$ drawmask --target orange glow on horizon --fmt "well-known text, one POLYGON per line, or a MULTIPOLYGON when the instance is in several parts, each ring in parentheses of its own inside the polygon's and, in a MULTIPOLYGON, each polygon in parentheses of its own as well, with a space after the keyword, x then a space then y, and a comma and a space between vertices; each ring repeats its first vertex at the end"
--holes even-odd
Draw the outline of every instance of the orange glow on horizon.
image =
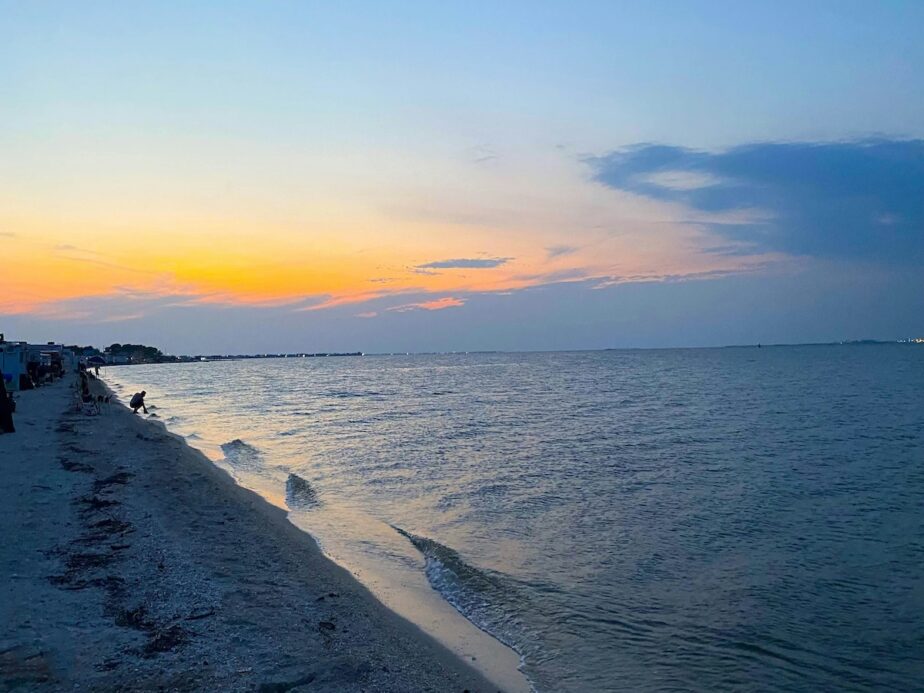
MULTIPOLYGON (((631 256, 618 238, 584 252, 577 250, 557 258, 523 244, 508 242, 495 256, 514 258, 495 267, 421 269, 425 263, 467 255, 451 245, 437 256, 433 250, 427 255, 398 244, 365 252, 303 247, 272 237, 245 245, 214 242, 210 249, 202 239, 164 243, 162 238, 132 237, 102 250, 83 249, 79 246, 20 236, 2 238, 6 260, 0 310, 9 313, 55 314, 54 304, 74 299, 135 294, 178 297, 188 302, 277 306, 294 303, 297 310, 319 310, 391 296, 413 293, 451 295, 460 293, 505 292, 550 282, 589 279, 620 281, 622 277, 658 277, 734 270, 742 267, 742 258, 719 257, 636 243, 631 256)), ((462 303, 439 303, 459 298, 437 297, 432 302, 437 309, 462 303)))
POLYGON ((233 199, 194 213, 135 210, 122 199, 107 216, 95 206, 68 203, 53 217, 25 204, 18 215, 0 216, 0 242, 4 261, 0 292, 0 312, 60 317, 62 304, 88 298, 147 296, 174 298, 177 303, 267 306, 292 306, 292 310, 309 312, 393 297, 398 308, 406 294, 433 295, 433 299, 413 304, 425 310, 461 306, 467 293, 514 291, 547 283, 585 280, 613 283, 747 270, 768 260, 768 256, 718 255, 700 251, 712 243, 704 229, 684 219, 690 212, 577 183, 563 173, 563 182, 545 197, 525 196, 528 186, 518 179, 485 191, 484 210, 470 215, 454 200, 421 203, 417 211, 365 205, 349 209, 344 199, 313 200, 310 207, 289 205, 287 218, 277 210, 241 208, 240 216, 230 216, 242 203, 233 199), (459 266, 444 266, 451 257, 461 259, 459 266))

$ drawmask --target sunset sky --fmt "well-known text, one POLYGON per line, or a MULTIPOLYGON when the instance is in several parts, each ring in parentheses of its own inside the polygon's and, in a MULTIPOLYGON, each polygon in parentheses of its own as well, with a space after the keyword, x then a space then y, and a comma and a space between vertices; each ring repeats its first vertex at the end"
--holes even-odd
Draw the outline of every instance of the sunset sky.
POLYGON ((9 338, 103 344, 141 340, 173 353, 345 350, 398 351, 708 345, 924 336, 924 2, 692 2, 316 3, 310 2, 96 3, 0 1, 0 330, 9 338))

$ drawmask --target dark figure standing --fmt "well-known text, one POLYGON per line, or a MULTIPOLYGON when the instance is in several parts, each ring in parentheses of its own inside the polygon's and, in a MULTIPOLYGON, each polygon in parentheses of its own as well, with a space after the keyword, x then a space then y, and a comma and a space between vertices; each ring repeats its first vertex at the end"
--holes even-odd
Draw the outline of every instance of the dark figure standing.
POLYGON ((0 374, 0 431, 7 433, 15 433, 15 428, 13 422, 13 406, 7 393, 3 377, 0 374))
POLYGON ((144 413, 147 414, 148 412, 145 405, 144 400, 145 394, 146 396, 146 391, 142 391, 134 394, 131 399, 129 405, 132 410, 136 415, 139 408, 143 409, 144 413))
POLYGON ((81 398, 84 403, 88 403, 92 401, 92 396, 90 392, 88 374, 86 373, 81 373, 81 398))

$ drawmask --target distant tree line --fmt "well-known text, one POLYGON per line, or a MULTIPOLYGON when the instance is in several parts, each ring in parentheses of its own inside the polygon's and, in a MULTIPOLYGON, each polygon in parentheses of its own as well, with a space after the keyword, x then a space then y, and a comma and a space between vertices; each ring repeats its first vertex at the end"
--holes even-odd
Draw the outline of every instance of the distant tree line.
POLYGON ((115 343, 104 349, 104 354, 113 357, 127 357, 131 363, 157 363, 175 361, 177 357, 166 355, 157 347, 139 344, 123 344, 115 343))
POLYGON ((90 345, 85 346, 73 345, 65 345, 64 348, 72 351, 78 356, 88 357, 93 356, 102 355, 101 351, 95 347, 90 345))

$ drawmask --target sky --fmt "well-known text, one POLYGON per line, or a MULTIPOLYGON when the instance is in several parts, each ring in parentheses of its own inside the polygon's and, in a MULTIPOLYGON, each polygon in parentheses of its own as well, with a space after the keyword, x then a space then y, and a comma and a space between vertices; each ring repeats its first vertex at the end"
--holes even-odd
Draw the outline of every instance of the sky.
POLYGON ((924 2, 283 2, 0 2, 0 330, 7 338, 94 344, 141 341, 178 354, 301 351, 424 351, 696 346, 924 337, 924 2))

